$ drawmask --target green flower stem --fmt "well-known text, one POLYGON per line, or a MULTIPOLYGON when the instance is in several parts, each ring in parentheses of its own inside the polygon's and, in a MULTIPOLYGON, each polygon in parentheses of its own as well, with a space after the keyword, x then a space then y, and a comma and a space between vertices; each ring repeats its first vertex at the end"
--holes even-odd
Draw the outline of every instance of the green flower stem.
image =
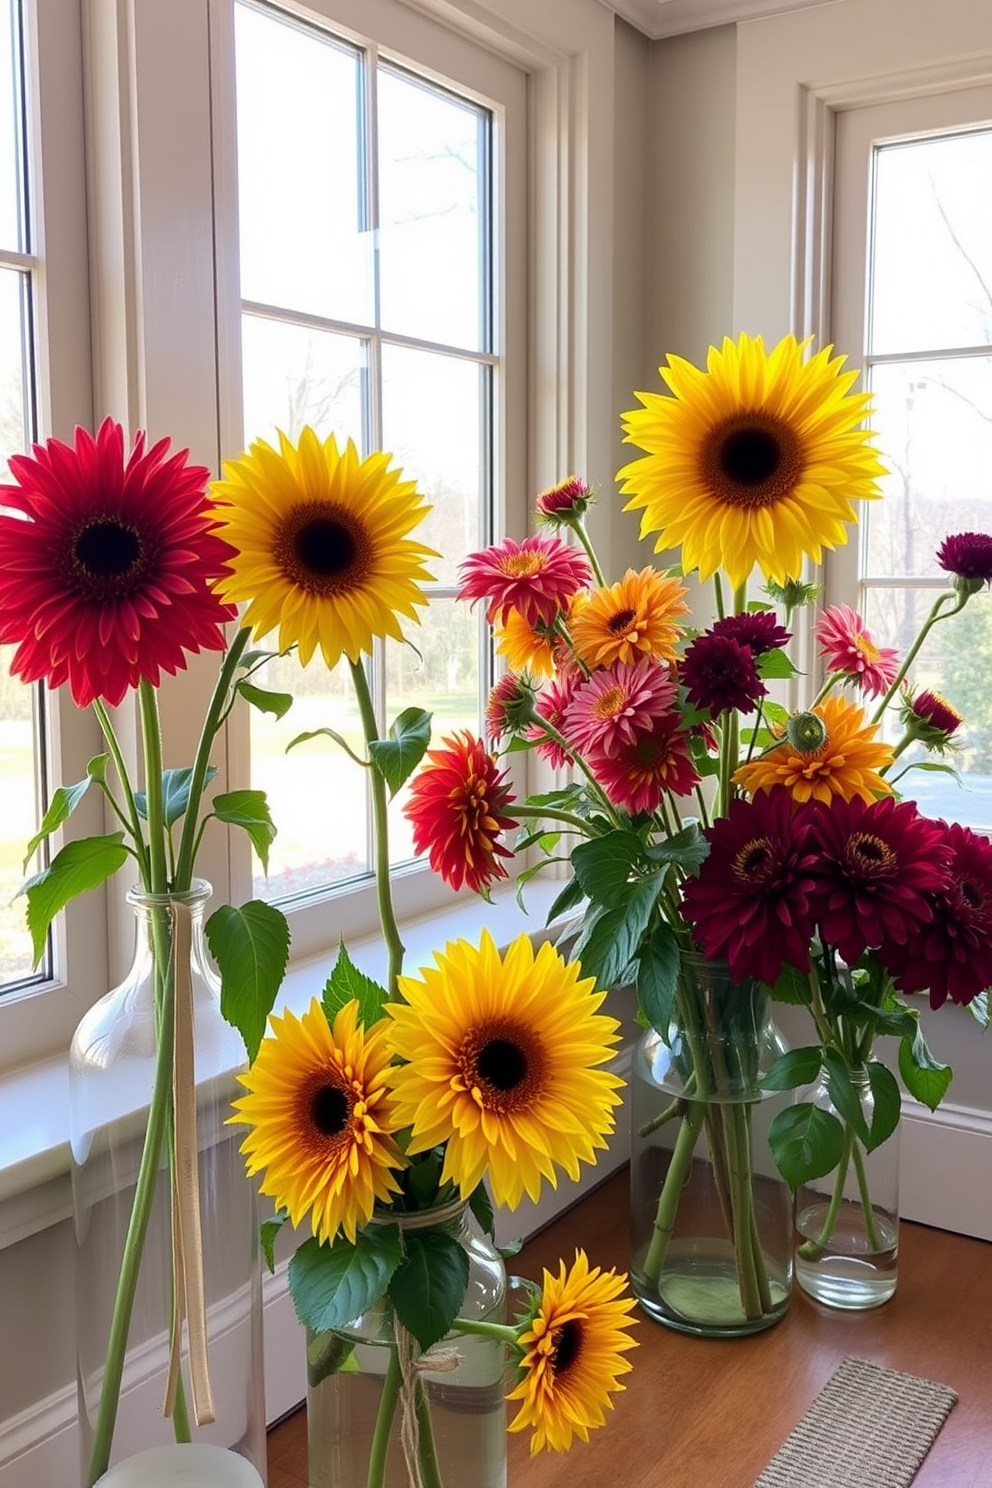
POLYGON ((94 699, 92 706, 115 766, 127 809, 126 815, 120 814, 132 836, 139 868, 139 875, 143 883, 148 882, 149 870, 148 855, 136 802, 126 765, 113 725, 102 699, 94 699))
POLYGON ((219 673, 204 720, 192 769, 188 804, 184 819, 176 863, 173 887, 180 891, 188 890, 192 881, 198 837, 198 817, 210 761, 210 754, 217 734, 222 724, 234 677, 250 637, 249 628, 241 628, 230 645, 219 673))
POLYGON ((163 764, 161 730, 156 689, 143 677, 139 683, 139 699, 145 772, 145 789, 148 838, 149 871, 146 888, 150 893, 159 894, 169 891, 165 845, 166 828, 162 786, 163 764))
POLYGON ((798 1254, 802 1259, 816 1261, 821 1258, 832 1236, 840 1210, 854 1140, 854 1132, 849 1126, 845 1126, 844 1148, 836 1169, 834 1187, 826 1215, 819 1234, 816 1238, 805 1241, 798 1249, 798 1254))
POLYGON ((920 630, 902 662, 892 683, 879 704, 871 720, 874 725, 879 724, 888 706, 916 658, 930 631, 939 620, 949 618, 964 608, 969 596, 965 593, 946 591, 938 596, 920 630), (945 609, 944 604, 949 599, 953 601, 953 607, 945 609))
POLYGON ((586 777, 601 808, 615 827, 621 828, 622 824, 613 805, 608 798, 590 768, 581 755, 577 753, 560 732, 543 717, 538 716, 535 721, 549 740, 554 741, 575 761, 586 777))
POLYGON ((607 582, 587 530, 584 519, 580 517, 568 524, 575 532, 589 560, 598 584, 602 587, 607 587, 607 582))
POLYGON ((429 1400, 425 1382, 418 1376, 415 1387, 415 1409, 417 1424, 417 1459, 424 1488, 444 1488, 438 1460, 429 1400))
MULTIPOLYGON (((385 780, 374 766, 370 772, 373 813, 373 831, 375 858, 374 871, 379 919, 388 954, 387 990, 392 998, 398 997, 398 978, 402 969, 404 949, 396 920, 391 896, 388 836, 388 816, 385 780)), ((367 745, 379 741, 378 727, 367 676, 361 660, 354 662, 349 661, 367 745)))
POLYGON ((652 1236, 642 1269, 645 1277, 653 1286, 657 1286, 673 1233, 679 1200, 690 1173, 694 1149, 706 1115, 706 1102, 694 1101, 689 1104, 681 1124, 661 1191, 655 1216, 652 1236))
POLYGON ((543 819, 560 822, 571 827, 576 831, 588 838, 596 835, 586 820, 572 813, 559 809, 542 806, 534 806, 521 802, 514 802, 511 807, 515 817, 534 819, 543 819))
POLYGON ((879 1238, 864 1165, 860 1147, 856 1135, 853 1135, 852 1156, 857 1182, 866 1236, 870 1252, 877 1253, 880 1248, 879 1238))
POLYGON ((722 1107, 724 1137, 728 1159, 734 1247, 738 1285, 742 1309, 747 1320, 757 1318, 763 1315, 762 1287, 759 1281, 760 1253, 755 1254, 754 1241, 752 1171, 751 1167, 749 1109, 745 1102, 727 1102, 722 1107))
POLYGON ((453 1320, 450 1331, 492 1339, 514 1346, 519 1342, 518 1330, 509 1325, 464 1318, 459 1316, 453 1320))
POLYGON ((401 1385, 401 1372, 396 1346, 391 1344, 389 1351, 389 1361, 379 1404, 370 1452, 366 1488, 384 1488, 386 1466, 391 1434, 401 1385))
POLYGON ((695 1086, 695 1077, 694 1072, 689 1075, 682 1095, 675 1098, 657 1115, 637 1129, 637 1135, 642 1138, 646 1137, 664 1125, 669 1121, 685 1114, 687 1103, 695 1086))

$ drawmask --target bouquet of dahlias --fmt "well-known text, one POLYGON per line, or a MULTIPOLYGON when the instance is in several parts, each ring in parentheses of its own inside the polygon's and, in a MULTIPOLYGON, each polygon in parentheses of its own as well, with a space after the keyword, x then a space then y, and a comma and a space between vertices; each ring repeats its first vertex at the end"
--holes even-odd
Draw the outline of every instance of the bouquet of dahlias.
MULTIPOLYGON (((811 1009, 819 1043, 779 1064, 769 1084, 785 1087, 811 1080, 823 1063, 851 1124, 801 1141, 801 1106, 779 1128, 776 1156, 791 1181, 857 1157, 855 1141, 880 1142, 899 1114, 896 1083, 870 1054, 875 1033, 897 1034, 903 1077, 912 1093, 933 1106, 950 1078, 926 1048, 915 1013, 896 993, 928 989, 932 1001, 973 1001, 992 980, 992 845, 964 828, 929 822, 896 795, 909 742, 944 751, 959 719, 945 699, 912 689, 906 677, 930 631, 992 579, 992 539, 971 533, 948 539, 939 556, 952 577, 903 661, 873 643, 859 616, 842 605, 826 612, 818 627, 827 680, 807 709, 792 716, 769 692, 798 673, 787 652, 795 609, 816 602, 817 585, 804 582, 804 564, 845 541, 857 502, 877 498, 883 469, 862 422, 870 404, 829 348, 814 354, 788 336, 770 352, 746 335, 710 350, 705 372, 676 357, 660 371, 673 396, 638 393, 643 407, 624 415, 627 440, 648 452, 620 470, 621 489, 658 551, 676 550, 674 567, 632 569, 613 584, 604 577, 586 527, 592 490, 574 476, 537 497, 538 535, 469 555, 461 569, 461 599, 485 602, 497 651, 510 666, 489 697, 487 743, 461 734, 432 751, 414 783, 408 808, 417 847, 450 882, 486 892, 521 857, 520 883, 552 862, 570 870, 551 915, 583 907, 583 925, 572 952, 600 986, 634 985, 641 1020, 668 1039, 673 1026, 686 1033, 690 1067, 682 1096, 659 1117, 683 1128, 660 1198, 645 1270, 657 1281, 703 1120, 737 1268, 742 1318, 755 1320, 770 1308, 747 1173, 749 1102, 730 1103, 720 1123, 701 1107, 720 1079, 698 1018, 734 1023, 740 998, 699 1013, 682 970, 692 955, 727 964, 732 985, 750 978, 811 1009), (564 777, 558 788, 515 801, 497 750, 532 750, 564 777), (852 1072, 864 1064, 877 1095, 877 1126, 867 1133, 854 1110, 852 1072), (712 582, 715 619, 694 625, 681 579, 693 573, 712 582), (893 746, 879 729, 889 706, 898 706, 903 736, 893 746), (765 587, 748 592, 756 568, 765 587)), ((758 1072, 757 1052, 744 1047, 738 1073, 758 1072)))
MULTIPOLYGON (((384 986, 358 970, 343 943, 322 995, 303 1014, 272 1014, 231 1120, 250 1127, 241 1149, 277 1212, 262 1228, 271 1265, 277 1232, 287 1222, 310 1230, 289 1263, 289 1285, 299 1319, 308 1328, 311 1482, 396 1483, 398 1470, 411 1485, 488 1488, 503 1479, 487 1452, 503 1453, 503 1396, 522 1402, 511 1430, 531 1429, 531 1448, 562 1449, 600 1423, 627 1364, 630 1299, 622 1298, 625 1277, 590 1268, 584 1254, 532 1292, 525 1314, 512 1325, 504 1316, 504 1288, 494 1280, 500 1258, 465 1226, 468 1213, 491 1235, 492 1201, 513 1207, 565 1171, 573 1180, 607 1143, 622 1082, 605 1068, 617 1044, 617 1022, 598 1011, 606 993, 547 942, 536 951, 526 934, 501 951, 490 936, 446 944, 418 974, 403 974, 404 951, 390 893, 387 803, 422 760, 430 738, 430 714, 410 707, 380 737, 364 660, 376 637, 402 638, 400 615, 416 620, 430 551, 409 536, 427 510, 411 482, 400 482, 383 454, 341 462, 305 428, 297 449, 284 437, 278 451, 261 441, 229 464, 215 490, 227 516, 221 532, 239 549, 224 593, 235 600, 257 594, 244 619, 262 635, 278 623, 281 650, 297 645, 305 663, 318 645, 328 668, 347 660, 363 725, 365 754, 348 753, 367 773, 372 797, 378 906, 388 961, 384 986), (495 1352, 494 1377, 472 1370, 478 1340, 495 1352), (295 560, 265 589, 255 579, 277 564, 288 545, 295 560), (501 1387, 508 1352, 513 1365, 510 1385, 501 1387)), ((474 877, 469 841, 464 872, 474 877)))

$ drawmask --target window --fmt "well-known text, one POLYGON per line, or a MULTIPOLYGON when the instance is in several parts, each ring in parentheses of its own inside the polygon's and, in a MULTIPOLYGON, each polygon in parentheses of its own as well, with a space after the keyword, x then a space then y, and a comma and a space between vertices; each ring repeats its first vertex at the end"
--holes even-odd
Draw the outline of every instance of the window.
MULTIPOLYGON (((500 224, 494 220, 501 126, 493 105, 383 52, 375 43, 299 21, 285 12, 239 0, 236 11, 238 141, 244 438, 277 442, 277 429, 295 441, 303 424, 355 443, 361 454, 385 448, 433 506, 415 535, 442 555, 430 565, 435 578, 421 625, 404 627, 411 644, 386 643, 369 667, 381 730, 406 706, 424 707, 435 716, 435 732, 480 728, 489 667, 478 615, 454 599, 457 565, 467 552, 489 543, 500 518, 497 454, 505 360, 498 313, 500 224)), ((256 878, 254 893, 283 901, 371 875, 371 813, 360 773, 342 749, 325 738, 285 751, 298 734, 332 728, 360 752, 363 738, 347 667, 327 673, 318 656, 304 669, 291 657, 268 663, 265 685, 297 699, 285 719, 254 713, 251 723, 251 779, 267 793, 279 831, 266 878, 256 878)), ((398 798, 391 806, 390 852, 393 865, 409 864, 414 850, 398 798)))
MULTIPOLYGON (((838 171, 853 174, 865 201, 862 330, 850 345, 864 348, 865 384, 874 396, 873 426, 890 473, 884 484, 885 499, 861 517, 858 580, 859 605, 876 640, 905 654, 947 579, 935 556, 946 535, 969 531, 992 532, 992 172, 992 127, 986 125, 904 135, 899 128, 906 105, 841 114, 838 127, 838 171)), ((904 764, 924 760, 928 768, 909 770, 900 786, 927 814, 961 820, 980 829, 992 829, 992 711, 987 682, 992 659, 992 610, 978 597, 948 624, 933 629, 908 677, 917 690, 932 689, 948 700, 965 719, 955 737, 962 749, 945 760, 962 776, 959 786, 950 774, 929 768, 938 758, 917 746, 904 754, 904 764)), ((845 204, 856 188, 853 183, 839 194, 838 236, 839 316, 845 318, 847 262, 845 204)), ((893 737, 899 732, 897 719, 889 721, 893 737)))

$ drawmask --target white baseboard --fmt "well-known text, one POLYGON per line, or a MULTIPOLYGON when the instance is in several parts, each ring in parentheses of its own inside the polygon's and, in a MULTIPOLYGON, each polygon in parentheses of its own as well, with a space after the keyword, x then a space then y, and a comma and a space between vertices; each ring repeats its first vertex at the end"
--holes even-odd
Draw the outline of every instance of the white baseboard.
POLYGON ((992 1113, 963 1106, 943 1105, 933 1112, 904 1095, 900 1137, 900 1214, 904 1219, 986 1240, 992 1240, 992 1113))

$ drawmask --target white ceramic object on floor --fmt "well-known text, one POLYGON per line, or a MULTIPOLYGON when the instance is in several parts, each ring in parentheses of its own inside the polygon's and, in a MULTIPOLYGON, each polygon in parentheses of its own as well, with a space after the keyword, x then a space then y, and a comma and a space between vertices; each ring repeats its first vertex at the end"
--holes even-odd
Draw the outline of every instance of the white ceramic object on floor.
POLYGON ((98 1480, 97 1488, 264 1488, 262 1479, 247 1458, 213 1444, 170 1444, 148 1449, 117 1464, 98 1480))

